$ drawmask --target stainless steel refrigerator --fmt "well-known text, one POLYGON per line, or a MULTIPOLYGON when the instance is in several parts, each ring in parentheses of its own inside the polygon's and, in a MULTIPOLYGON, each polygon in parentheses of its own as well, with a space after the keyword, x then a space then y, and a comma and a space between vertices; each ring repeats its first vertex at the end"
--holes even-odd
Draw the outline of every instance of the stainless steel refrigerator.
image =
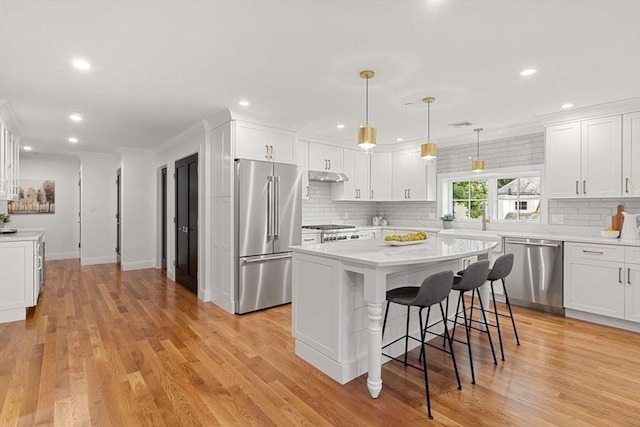
POLYGON ((302 178, 301 171, 296 165, 240 159, 235 161, 235 199, 236 275, 236 313, 241 314, 269 307, 291 302, 292 258, 289 246, 301 244, 301 226, 302 178))

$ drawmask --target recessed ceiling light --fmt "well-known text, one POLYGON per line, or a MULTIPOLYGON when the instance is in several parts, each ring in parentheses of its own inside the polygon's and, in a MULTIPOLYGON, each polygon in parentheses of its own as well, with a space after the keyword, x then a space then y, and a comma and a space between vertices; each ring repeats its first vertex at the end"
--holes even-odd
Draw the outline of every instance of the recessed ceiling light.
POLYGON ((239 101, 239 105, 245 107, 250 105, 249 101, 244 100, 240 100, 242 101, 239 101))
POLYGON ((561 104, 561 108, 565 109, 573 107, 575 105, 572 103, 566 103, 562 105, 561 104))
POLYGON ((534 74, 537 73, 538 70, 531 68, 521 71, 520 74, 522 76, 529 76, 534 74))
POLYGON ((399 137, 397 138, 396 139, 397 142, 402 142, 403 140, 403 138, 399 137))
POLYGON ((83 120, 82 116, 78 113, 71 113, 69 116, 70 121, 79 122, 83 120))
POLYGON ((77 143, 78 141, 79 140, 75 137, 69 137, 68 140, 70 143, 77 143))
POLYGON ((81 58, 77 58, 72 61, 73 66, 76 70, 81 71, 89 71, 91 68, 91 64, 86 60, 81 58))
POLYGON ((335 126, 339 129, 344 129, 345 125, 343 124, 338 124, 335 126))
POLYGON ((26 151, 32 151, 32 147, 30 146, 23 146, 23 150, 26 151))

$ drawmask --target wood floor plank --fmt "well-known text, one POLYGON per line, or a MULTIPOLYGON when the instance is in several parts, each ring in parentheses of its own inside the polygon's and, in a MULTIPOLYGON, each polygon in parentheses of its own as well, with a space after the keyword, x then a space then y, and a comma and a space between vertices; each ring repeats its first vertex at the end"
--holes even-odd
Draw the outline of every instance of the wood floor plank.
MULTIPOLYGON (((209 303, 202 302, 186 289, 167 279, 162 271, 153 269, 122 272, 113 264, 81 267, 77 260, 47 261, 47 281, 37 307, 28 311, 27 320, 0 325, 0 426, 86 426, 396 426, 403 425, 490 426, 640 426, 640 334, 515 307, 521 345, 517 347, 510 323, 502 322, 506 361, 494 365, 486 335, 472 332, 476 385, 471 385, 467 349, 459 343, 455 348, 463 389, 457 390, 450 356, 428 347, 427 355, 434 420, 427 420, 422 372, 389 362, 382 369, 384 387, 378 400, 368 396, 365 375, 341 386, 295 355, 291 329, 291 308, 287 305, 241 316, 231 315, 209 303)), ((412 351, 410 357, 417 359, 418 351, 412 351)), ((493 343, 499 353, 496 334, 493 343)))

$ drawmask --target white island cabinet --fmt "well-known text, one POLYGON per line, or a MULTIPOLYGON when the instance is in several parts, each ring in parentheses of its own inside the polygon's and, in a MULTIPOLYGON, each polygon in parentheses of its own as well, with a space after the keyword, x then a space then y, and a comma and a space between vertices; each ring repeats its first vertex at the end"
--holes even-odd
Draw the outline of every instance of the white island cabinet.
MULTIPOLYGON (((381 366, 383 362, 381 353, 383 307, 387 289, 409 284, 417 286, 430 274, 445 270, 458 271, 459 259, 475 255, 485 256, 497 243, 477 240, 430 238, 421 243, 403 246, 392 246, 381 240, 361 240, 293 247, 292 332, 295 339, 295 353, 338 382, 343 384, 368 371, 367 386, 372 397, 377 397, 382 389, 381 366)), ((389 341, 403 334, 406 320, 406 311, 398 307, 391 307, 384 340, 389 341)), ((398 355, 405 350, 400 343, 387 349, 389 353, 398 355)), ((418 335, 419 328, 415 316, 411 316, 412 323, 409 328, 418 335)))
POLYGON ((26 318, 26 309, 36 305, 43 280, 44 268, 44 231, 26 231, 13 234, 0 235, 0 323, 22 320, 26 318))

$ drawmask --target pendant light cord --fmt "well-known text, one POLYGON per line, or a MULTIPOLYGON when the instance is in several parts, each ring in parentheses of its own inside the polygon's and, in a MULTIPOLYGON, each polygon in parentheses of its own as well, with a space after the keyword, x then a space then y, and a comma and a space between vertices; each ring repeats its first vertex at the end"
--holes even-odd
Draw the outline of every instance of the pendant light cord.
POLYGON ((480 130, 476 130, 477 134, 477 155, 476 159, 479 159, 479 136, 480 130))
POLYGON ((427 142, 431 142, 430 133, 430 108, 431 102, 428 102, 428 135, 427 142))
POLYGON ((366 111, 365 122, 368 127, 368 82, 369 78, 368 77, 365 79, 366 83, 366 111))

